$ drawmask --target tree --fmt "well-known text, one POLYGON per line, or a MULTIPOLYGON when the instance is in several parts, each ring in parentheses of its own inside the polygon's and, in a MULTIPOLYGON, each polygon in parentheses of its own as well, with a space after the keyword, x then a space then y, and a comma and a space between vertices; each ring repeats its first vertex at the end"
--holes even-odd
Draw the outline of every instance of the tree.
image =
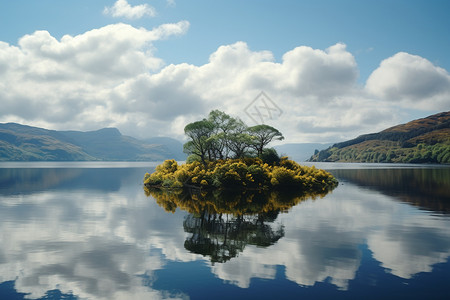
POLYGON ((229 135, 233 130, 235 128, 238 121, 225 113, 218 110, 214 110, 209 113, 208 120, 214 125, 213 134, 211 137, 211 149, 212 159, 224 159, 228 158, 228 154, 229 150, 228 143, 229 135))
POLYGON ((252 138, 248 133, 248 127, 243 121, 238 118, 234 118, 218 110, 214 110, 209 113, 208 120, 214 124, 214 133, 211 138, 211 146, 213 155, 212 159, 227 159, 231 157, 237 158, 241 158, 245 155, 246 151, 250 146, 252 138))
POLYGON ((247 153, 253 142, 253 138, 248 132, 248 128, 243 121, 237 120, 234 127, 232 132, 228 134, 228 147, 234 154, 234 158, 243 158, 247 153))
POLYGON ((252 146, 257 152, 260 157, 263 152, 265 146, 267 146, 271 141, 276 140, 283 140, 284 138, 282 134, 276 129, 268 125, 262 124, 263 125, 258 125, 248 128, 249 133, 253 136, 253 141, 252 146))
POLYGON ((259 158, 263 153, 264 147, 269 144, 272 140, 280 140, 284 139, 281 133, 276 129, 267 125, 258 125, 249 128, 242 120, 230 116, 225 113, 218 110, 214 110, 209 113, 208 118, 186 125, 185 129, 185 133, 190 140, 184 146, 184 152, 191 155, 195 158, 197 158, 205 165, 207 160, 212 161, 220 159, 237 158, 242 158, 246 156, 251 148, 257 151, 259 158))
POLYGON ((187 125, 184 129, 185 133, 191 140, 184 144, 184 152, 188 154, 193 154, 199 156, 203 164, 206 164, 206 159, 210 158, 208 154, 211 150, 210 144, 211 142, 211 137, 213 133, 214 125, 209 121, 204 119, 204 120, 191 123, 187 125))

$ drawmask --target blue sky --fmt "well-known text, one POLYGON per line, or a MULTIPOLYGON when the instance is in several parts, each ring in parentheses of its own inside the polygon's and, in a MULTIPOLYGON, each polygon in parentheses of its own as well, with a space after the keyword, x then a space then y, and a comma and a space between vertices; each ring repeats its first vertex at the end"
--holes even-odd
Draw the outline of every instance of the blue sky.
POLYGON ((7 71, 2 73, 5 91, 0 84, 0 95, 7 104, 0 115, 0 122, 14 121, 57 129, 89 130, 109 126, 117 127, 124 133, 140 137, 159 135, 182 137, 183 123, 203 117, 213 108, 221 109, 248 122, 241 103, 249 103, 263 90, 284 110, 281 119, 266 121, 284 132, 290 142, 334 142, 449 109, 450 105, 450 78, 449 1, 228 1, 136 0, 102 1, 81 0, 51 1, 16 0, 0 2, 0 41, 4 42, 0 55, 5 60, 20 62, 15 66, 10 62, 7 71), (73 53, 66 52, 64 59, 38 52, 53 39, 63 48, 63 37, 68 35, 85 41, 98 56, 71 45, 73 53), (133 46, 113 48, 102 54, 106 47, 88 33, 106 31, 104 38, 110 38, 111 47, 123 43, 137 43, 133 46), (137 62, 133 70, 129 64, 113 76, 106 66, 123 60, 137 62), (12 86, 19 90, 20 82, 30 83, 29 90, 42 86, 38 95, 5 89, 12 86), (30 107, 51 106, 50 112, 40 114, 36 112, 20 112, 18 104, 30 107), (108 35, 121 30, 133 36, 129 41, 121 35, 108 35), (139 27, 153 33, 139 39, 139 27), (40 81, 30 81, 30 74, 38 70, 40 81), (34 40, 26 45, 19 42, 26 34, 34 40), (80 63, 81 55, 89 56, 90 66, 80 63), (34 36, 36 31, 48 32, 46 38, 34 36), (334 55, 328 50, 337 45, 339 54, 334 55), (291 58, 289 66, 284 56, 291 51, 291 58), (126 15, 133 10, 144 15, 126 15), (154 108, 155 112, 145 112, 145 107, 154 108), (99 80, 94 85, 90 75, 99 80), (291 75, 297 82, 287 82, 291 75), (129 26, 118 30, 118 24, 129 26), (89 67, 98 64, 95 72, 89 67), (22 74, 25 63, 28 71, 22 74), (164 105, 175 109, 169 111, 164 105))

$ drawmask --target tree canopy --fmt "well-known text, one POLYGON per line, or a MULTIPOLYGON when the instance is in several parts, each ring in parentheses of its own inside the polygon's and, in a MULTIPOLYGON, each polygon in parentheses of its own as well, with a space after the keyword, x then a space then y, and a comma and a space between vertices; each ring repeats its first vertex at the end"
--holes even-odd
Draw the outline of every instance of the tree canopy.
POLYGON ((186 143, 184 145, 184 152, 195 155, 199 157, 203 162, 207 157, 210 158, 211 151, 212 138, 214 127, 213 123, 207 120, 203 120, 187 124, 184 130, 185 134, 191 139, 186 143))
POLYGON ((262 154, 265 146, 266 146, 273 140, 283 140, 284 138, 282 134, 276 129, 270 126, 263 124, 248 128, 249 132, 253 138, 253 142, 252 146, 257 152, 260 157, 262 154))
POLYGON ((276 129, 267 125, 258 125, 249 127, 240 119, 234 118, 219 110, 214 110, 209 113, 208 118, 188 124, 184 130, 189 140, 184 146, 185 153, 189 154, 191 159, 198 160, 204 164, 208 161, 214 161, 220 159, 237 159, 252 156, 256 156, 261 157, 266 146, 274 140, 284 140, 283 135, 276 129))

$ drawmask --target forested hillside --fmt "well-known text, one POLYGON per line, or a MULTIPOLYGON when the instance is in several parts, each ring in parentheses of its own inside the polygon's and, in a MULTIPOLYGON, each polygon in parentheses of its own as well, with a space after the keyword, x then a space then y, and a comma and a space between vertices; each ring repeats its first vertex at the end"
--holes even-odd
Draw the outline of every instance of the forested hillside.
POLYGON ((185 155, 179 155, 182 150, 182 144, 175 140, 167 138, 154 141, 142 141, 129 136, 122 135, 118 129, 114 128, 106 128, 94 131, 83 132, 79 131, 60 131, 50 130, 13 123, 0 124, 0 161, 93 161, 97 160, 102 161, 158 161, 168 159, 184 159, 185 155))
POLYGON ((412 121, 405 124, 395 126, 377 133, 363 135, 351 140, 335 144, 326 150, 318 151, 310 158, 310 161, 345 162, 372 162, 405 163, 450 163, 450 112, 443 112, 425 118, 412 121))

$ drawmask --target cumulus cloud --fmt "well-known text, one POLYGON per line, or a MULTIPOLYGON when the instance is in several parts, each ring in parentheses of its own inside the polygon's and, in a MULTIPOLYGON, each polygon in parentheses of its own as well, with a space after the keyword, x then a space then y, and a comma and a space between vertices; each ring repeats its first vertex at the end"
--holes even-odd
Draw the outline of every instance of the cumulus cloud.
POLYGON ((188 22, 182 21, 174 24, 165 24, 151 30, 137 28, 124 24, 115 24, 92 30, 77 36, 65 36, 58 40, 45 31, 37 31, 20 39, 17 47, 4 43, 0 43, 0 66, 5 66, 0 73, 0 95, 3 106, 0 116, 5 120, 42 123, 53 128, 50 124, 67 123, 94 124, 104 126, 114 120, 119 121, 127 116, 118 116, 110 113, 111 103, 106 97, 110 90, 125 80, 160 69, 164 62, 152 54, 152 42, 185 33, 189 26, 188 22))
MULTIPOLYGON (((353 56, 348 52, 344 44, 337 44, 323 51, 304 46, 296 48, 286 53, 280 63, 275 62, 272 52, 266 51, 251 51, 245 42, 238 42, 234 44, 222 46, 209 56, 209 63, 199 66, 187 64, 169 65, 156 74, 146 74, 125 82, 113 90, 110 97, 115 99, 114 103, 124 103, 127 98, 138 106, 143 108, 147 107, 147 112, 153 119, 172 120, 182 115, 200 118, 213 109, 220 108, 233 115, 241 118, 251 125, 252 120, 243 111, 263 89, 284 113, 281 118, 271 120, 272 124, 292 138, 304 138, 306 133, 292 127, 292 121, 301 122, 312 114, 319 115, 329 123, 335 113, 334 109, 345 109, 360 108, 358 118, 364 113, 371 115, 378 111, 374 104, 371 110, 364 110, 362 101, 348 100, 356 91, 357 67, 353 56)), ((338 120, 328 126, 346 131, 351 125, 360 125, 356 121, 361 121, 351 113, 349 118, 338 120), (355 122, 347 124, 352 118, 355 122)), ((117 110, 127 109, 122 106, 116 106, 117 110)))
POLYGON ((18 122, 55 129, 93 130, 103 127, 118 127, 123 133, 143 138, 160 135, 184 138, 183 128, 186 123, 204 117, 211 109, 220 109, 254 126, 254 122, 244 111, 263 90, 283 113, 278 118, 263 120, 283 132, 287 142, 333 142, 351 138, 364 133, 378 131, 397 124, 403 105, 415 103, 418 108, 448 109, 448 73, 422 58, 402 52, 386 60, 371 75, 365 87, 357 84, 358 67, 354 57, 341 42, 323 50, 302 46, 287 51, 278 62, 270 51, 254 51, 243 41, 218 47, 210 56, 208 62, 202 65, 184 63, 167 65, 156 53, 153 42, 185 34, 190 22, 182 21, 174 24, 164 24, 151 30, 120 23, 92 30, 76 36, 67 35, 58 40, 46 31, 38 31, 20 38, 17 47, 0 41, 0 96, 2 103, 0 117, 3 122, 18 122), (410 84, 412 78, 422 84, 410 84))
POLYGON ((426 59, 416 55, 400 52, 389 58, 382 61, 380 65, 371 75, 367 81, 366 88, 369 92, 383 100, 397 102, 404 106, 414 106, 423 109, 430 109, 445 110, 450 107, 450 75, 446 70, 434 65, 426 59))
POLYGON ((285 81, 286 81, 281 88, 291 89, 295 94, 307 96, 312 95, 319 98, 328 98, 345 94, 354 87, 358 74, 357 66, 353 55, 347 51, 344 44, 339 43, 330 47, 325 51, 313 49, 305 46, 295 48, 284 55, 282 69, 285 81))
POLYGON ((132 6, 125 0, 117 0, 112 7, 105 7, 103 13, 106 15, 110 15, 114 17, 121 17, 129 19, 139 19, 145 16, 153 17, 156 16, 156 12, 155 8, 147 4, 143 4, 134 6, 132 6))

